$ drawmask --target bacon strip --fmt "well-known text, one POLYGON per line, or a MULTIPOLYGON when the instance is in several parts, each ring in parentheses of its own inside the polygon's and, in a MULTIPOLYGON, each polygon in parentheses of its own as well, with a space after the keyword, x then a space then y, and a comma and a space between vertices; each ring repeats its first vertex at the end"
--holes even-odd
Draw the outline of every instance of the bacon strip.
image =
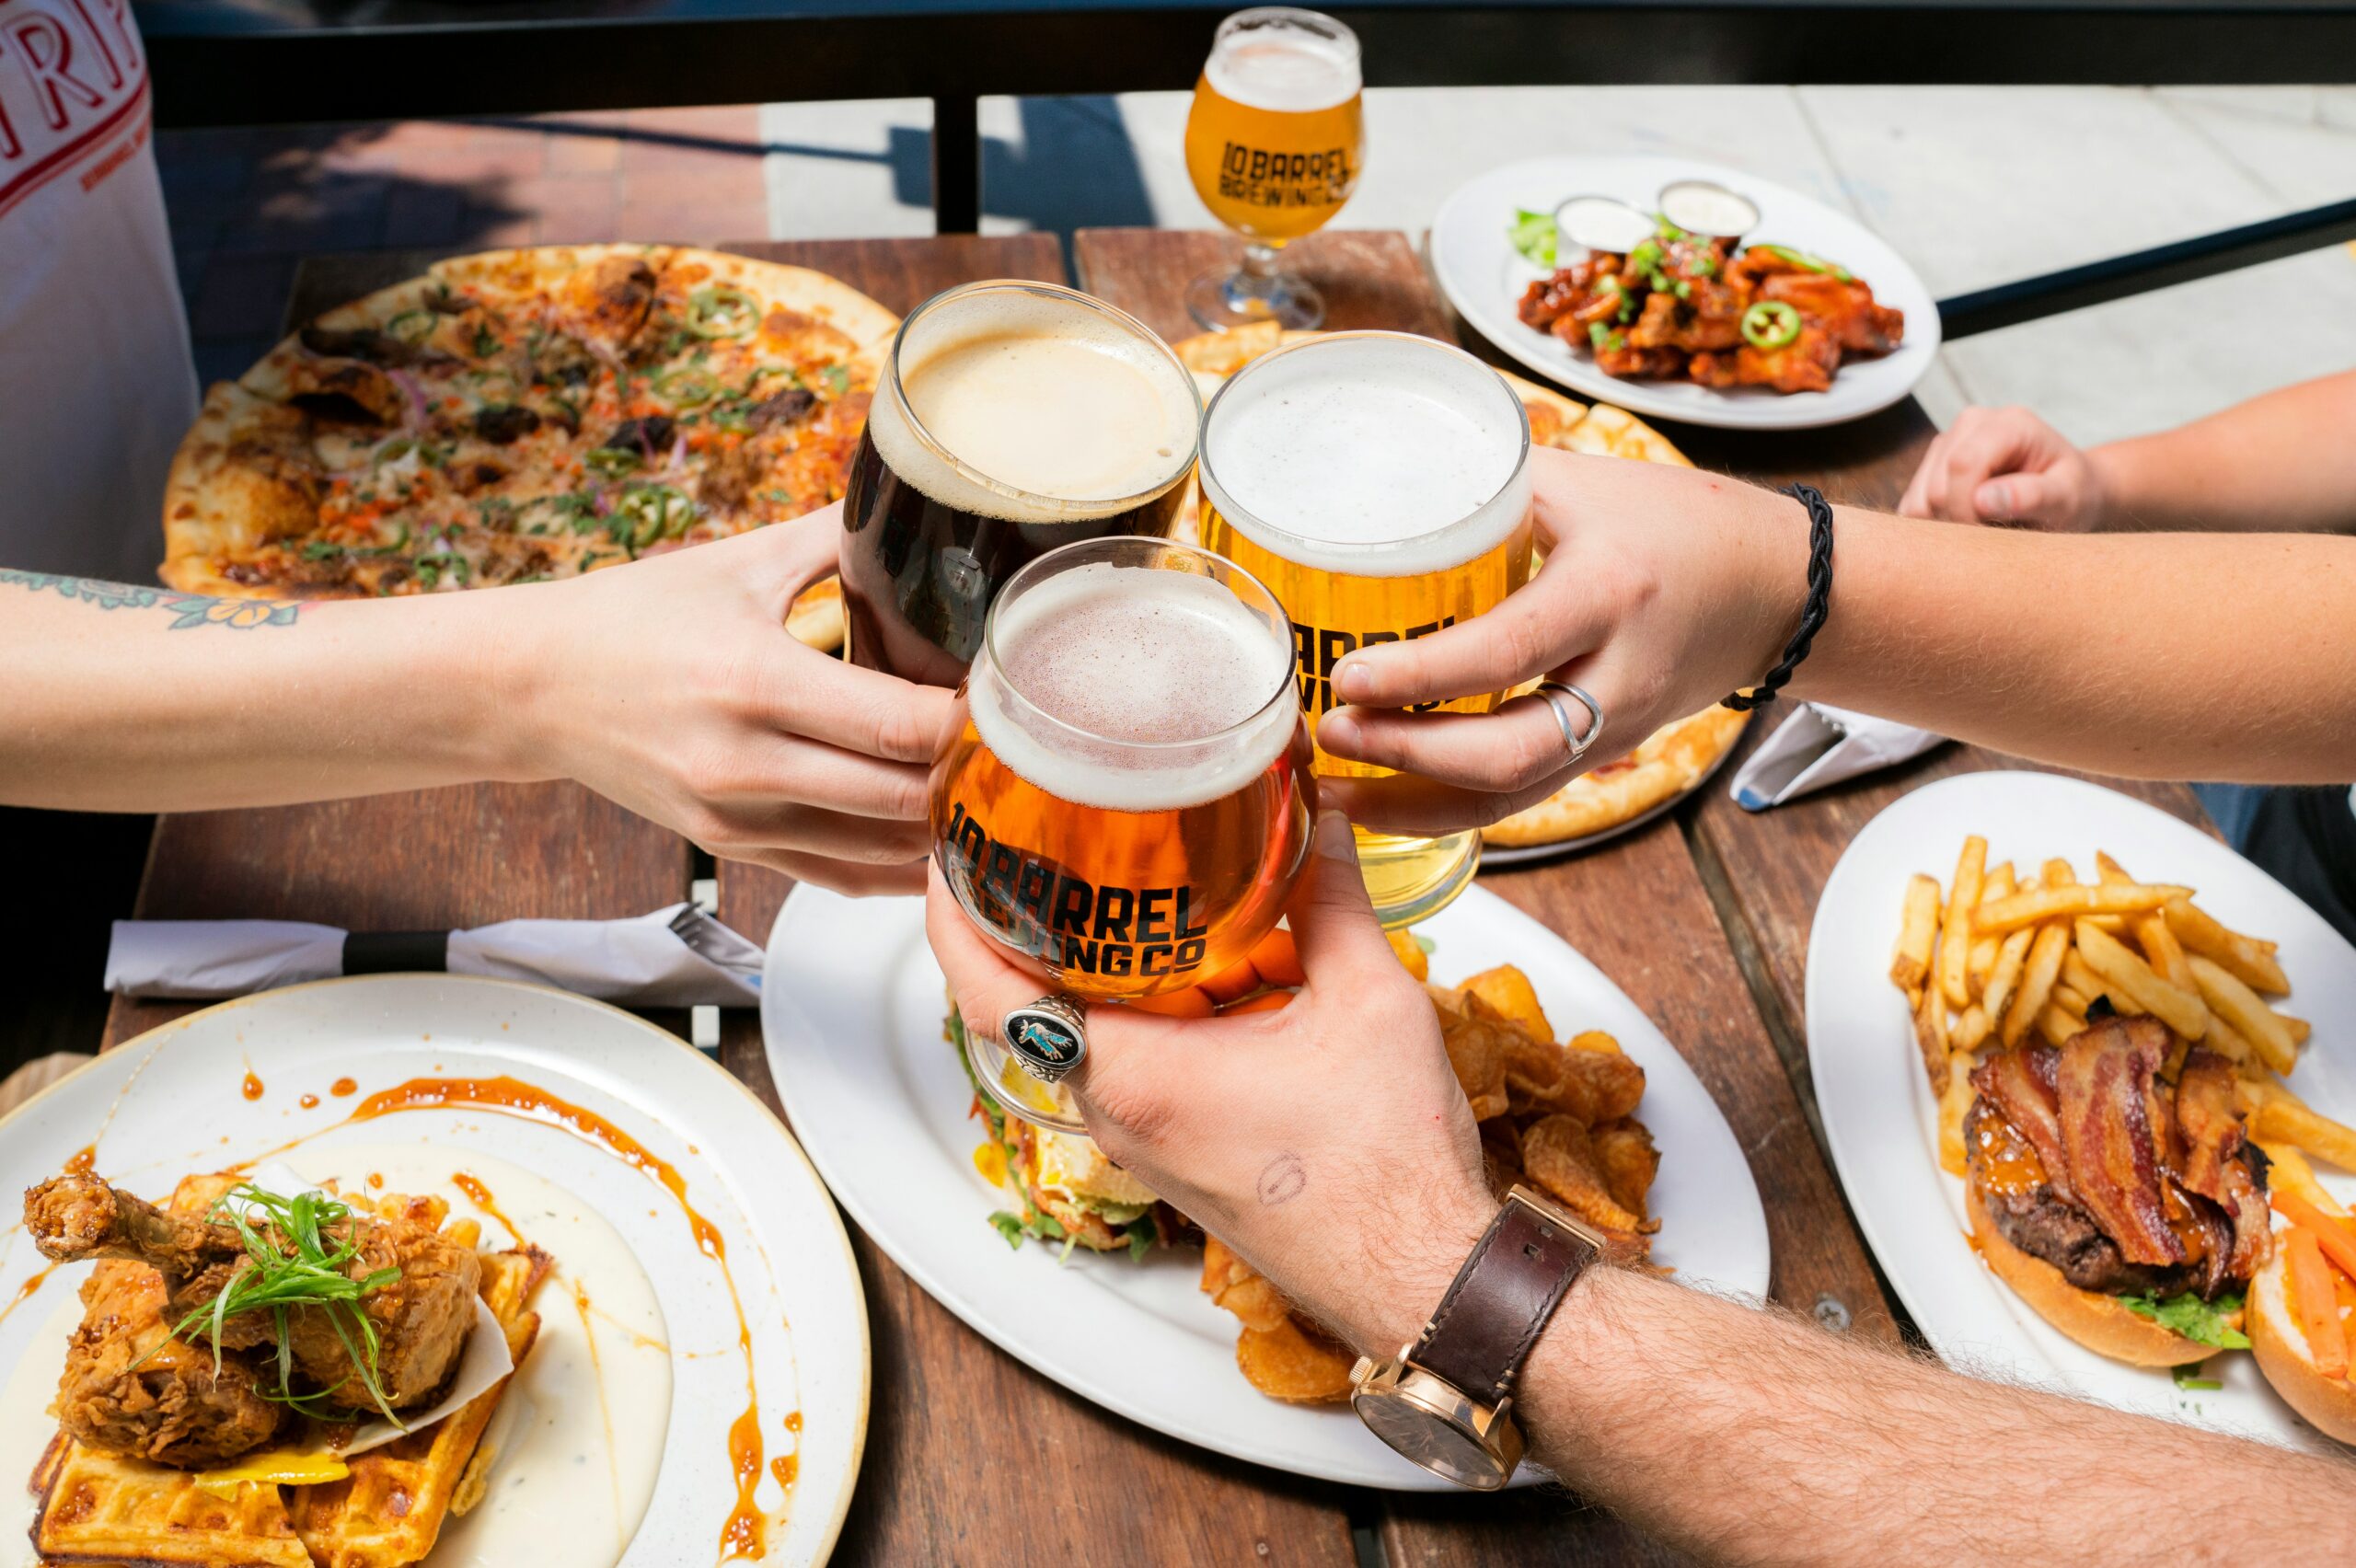
POLYGON ((2148 1099, 2154 1078, 2171 1043, 2165 1026, 2148 1017, 2106 1019, 2074 1036, 2060 1052, 2056 1083, 2066 1163, 2077 1200, 2131 1262, 2171 1265, 2186 1262, 2187 1251, 2167 1222, 2148 1099))
POLYGON ((2076 1201, 2070 1177, 2055 1084, 2059 1053, 2050 1045, 2039 1044, 1999 1053, 1972 1073, 1973 1087, 1990 1099, 2010 1124, 2029 1143, 2039 1158, 2049 1185, 2064 1203, 2076 1201))
POLYGON ((2247 1280, 2266 1258, 2270 1228, 2266 1193, 2255 1177, 2245 1152, 2246 1128, 2236 1111, 2233 1067, 2223 1056, 2197 1047, 2189 1053, 2180 1073, 2174 1103, 2182 1157, 2177 1179, 2186 1190, 2214 1202, 2223 1212, 2232 1235, 2224 1273, 2234 1279, 2247 1280))

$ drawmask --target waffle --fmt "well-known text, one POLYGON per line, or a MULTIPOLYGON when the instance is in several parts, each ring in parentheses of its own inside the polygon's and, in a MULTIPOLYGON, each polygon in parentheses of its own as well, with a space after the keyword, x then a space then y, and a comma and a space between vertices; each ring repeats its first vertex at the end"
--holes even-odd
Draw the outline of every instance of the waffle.
POLYGON ((312 1561, 294 1531, 278 1487, 246 1485, 225 1501, 197 1488, 191 1474, 147 1463, 99 1455, 61 1434, 53 1439, 33 1478, 42 1504, 32 1539, 44 1568, 134 1564, 148 1568, 311 1568, 312 1561))
MULTIPOLYGON (((420 1562, 431 1551, 475 1454, 476 1447, 507 1385, 504 1380, 439 1423, 351 1458, 351 1475, 337 1482, 287 1489, 287 1511, 294 1529, 317 1568, 397 1568, 420 1562)), ((525 1306, 552 1261, 537 1248, 483 1255, 480 1294, 506 1332, 511 1356, 520 1366, 535 1339, 540 1319, 525 1306)))

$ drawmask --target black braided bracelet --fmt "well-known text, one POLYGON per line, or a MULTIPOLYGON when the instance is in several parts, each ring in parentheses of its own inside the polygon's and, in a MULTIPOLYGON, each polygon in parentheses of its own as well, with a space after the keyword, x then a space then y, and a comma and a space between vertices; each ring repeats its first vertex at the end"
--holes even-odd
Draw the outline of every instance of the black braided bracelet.
POLYGON ((1833 512, 1819 491, 1806 484, 1792 484, 1782 490, 1806 505, 1810 516, 1808 592, 1799 626, 1784 648, 1780 662, 1750 691, 1738 691, 1723 699, 1726 707, 1740 711, 1751 710, 1772 701, 1809 653, 1813 640, 1827 619, 1832 576, 1833 512))

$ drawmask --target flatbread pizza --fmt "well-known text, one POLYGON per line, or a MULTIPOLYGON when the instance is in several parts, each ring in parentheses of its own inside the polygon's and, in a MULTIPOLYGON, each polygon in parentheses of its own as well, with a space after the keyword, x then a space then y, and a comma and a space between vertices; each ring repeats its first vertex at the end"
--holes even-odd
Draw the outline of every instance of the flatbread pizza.
MULTIPOLYGON (((1543 846, 1584 838, 1628 822, 1698 786, 1741 734, 1746 716, 1719 706, 1659 729, 1629 755, 1577 777, 1543 802, 1483 830, 1484 842, 1498 847, 1543 846)), ((1535 444, 1588 455, 1687 467, 1692 465, 1665 436, 1631 414, 1608 405, 1588 405, 1507 371, 1498 372, 1521 399, 1535 444)), ((1278 329, 1275 322, 1192 337, 1173 345, 1207 400, 1228 376, 1265 353, 1317 334, 1278 329)))
MULTIPOLYGON (((176 455, 167 485, 163 581, 183 591, 266 599, 363 597, 456 590, 571 576, 799 516, 840 497, 896 317, 865 295, 820 272, 722 253, 663 246, 594 245, 516 249, 458 258, 325 314, 277 346, 237 382, 215 384, 176 455)), ((829 647, 841 640, 840 596, 828 582, 796 603, 790 625, 805 640, 829 647)))

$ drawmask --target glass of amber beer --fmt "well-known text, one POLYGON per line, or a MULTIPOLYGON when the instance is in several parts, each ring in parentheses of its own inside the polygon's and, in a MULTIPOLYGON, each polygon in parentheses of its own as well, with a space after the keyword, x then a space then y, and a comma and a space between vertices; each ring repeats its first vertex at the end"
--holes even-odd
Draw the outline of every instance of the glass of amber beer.
MULTIPOLYGON (((1528 417, 1518 397, 1496 372, 1460 350, 1426 338, 1389 332, 1342 332, 1317 337, 1261 357, 1225 382, 1205 417, 1199 475, 1206 503, 1203 541, 1271 585, 1289 618, 1300 706, 1311 723, 1334 705, 1331 675, 1345 654, 1371 644, 1416 639, 1488 611, 1529 580, 1533 537, 1528 417)), ((1359 853, 1372 903, 1386 926, 1403 927, 1438 911, 1467 885, 1478 869, 1479 836, 1472 831, 1434 838, 1359 832, 1359 853)), ((1381 777, 1387 770, 1331 756, 1318 749, 1314 762, 1320 777, 1381 777)), ((1510 694, 1491 693, 1433 705, 1447 711, 1491 712, 1510 694)))
POLYGON ((1218 329, 1273 320, 1291 329, 1314 329, 1324 318, 1322 299, 1305 279, 1277 270, 1281 247, 1324 225, 1350 197, 1359 175, 1364 147, 1359 48, 1355 33, 1333 17, 1303 9, 1270 6, 1235 13, 1220 25, 1196 88, 1184 137, 1190 179, 1213 215, 1247 242, 1241 268, 1208 273, 1193 283, 1186 297, 1192 316, 1206 329, 1218 329))
MULTIPOLYGON (((1130 1000, 1192 986, 1238 961, 1276 925, 1304 866, 1314 797, 1308 735, 1293 693, 1291 647, 1276 598, 1245 571, 1197 547, 1159 540, 1120 536, 1059 547, 1020 570, 999 595, 930 778, 930 822, 938 867, 966 915, 1053 989, 1098 1002, 1130 1000)), ((1026 1076, 1001 1046, 967 1032, 976 1078, 1019 1115, 1068 1131, 1081 1126, 1067 1098, 1026 1076)))
POLYGON ((930 685, 956 686, 980 645, 993 594, 1025 563, 1069 541, 1114 535, 1167 535, 1185 500, 1201 408, 1191 374, 1155 333, 1129 316, 1080 292, 1047 283, 999 279, 964 285, 933 297, 904 320, 883 370, 848 483, 839 562, 852 661, 930 685))

